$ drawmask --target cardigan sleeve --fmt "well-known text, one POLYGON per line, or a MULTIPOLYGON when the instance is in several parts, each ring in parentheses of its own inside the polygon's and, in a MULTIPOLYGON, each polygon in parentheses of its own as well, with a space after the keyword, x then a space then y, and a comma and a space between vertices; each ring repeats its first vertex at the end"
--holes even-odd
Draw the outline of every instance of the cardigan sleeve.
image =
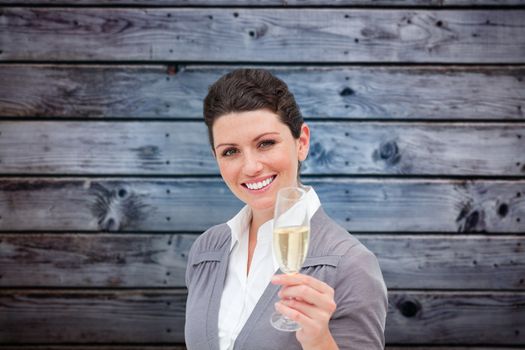
POLYGON ((335 289, 335 300, 337 307, 330 323, 331 333, 340 349, 359 350, 365 349, 370 350, 377 350, 384 349, 385 342, 384 333, 388 303, 386 287, 375 255, 359 243, 350 248, 346 254, 341 257, 340 263, 337 269, 335 289))

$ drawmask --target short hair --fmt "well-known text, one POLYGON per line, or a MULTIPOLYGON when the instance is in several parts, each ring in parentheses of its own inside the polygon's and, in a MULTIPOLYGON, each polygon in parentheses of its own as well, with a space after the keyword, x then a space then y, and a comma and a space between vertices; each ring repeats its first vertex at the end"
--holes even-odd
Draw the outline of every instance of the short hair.
POLYGON ((278 115, 281 121, 288 126, 294 138, 299 138, 304 120, 293 95, 289 90, 285 82, 275 76, 266 69, 237 69, 220 77, 215 83, 210 86, 203 105, 204 119, 208 129, 208 135, 210 144, 213 150, 213 135, 212 128, 216 119, 230 113, 253 111, 261 109, 267 109, 278 115))

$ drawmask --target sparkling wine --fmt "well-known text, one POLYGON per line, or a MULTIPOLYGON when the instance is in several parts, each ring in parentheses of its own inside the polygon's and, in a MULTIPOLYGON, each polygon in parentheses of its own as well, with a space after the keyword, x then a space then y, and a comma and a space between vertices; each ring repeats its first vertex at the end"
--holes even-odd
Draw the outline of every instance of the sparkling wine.
POLYGON ((307 253, 308 247, 310 230, 308 226, 291 226, 289 227, 284 227, 276 228, 273 233, 273 240, 275 255, 282 271, 288 274, 299 272, 307 253))

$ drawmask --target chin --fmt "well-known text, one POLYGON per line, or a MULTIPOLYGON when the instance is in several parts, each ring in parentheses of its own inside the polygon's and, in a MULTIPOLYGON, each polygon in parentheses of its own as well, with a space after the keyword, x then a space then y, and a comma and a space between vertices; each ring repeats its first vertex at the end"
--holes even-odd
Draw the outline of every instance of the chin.
POLYGON ((273 210, 275 200, 273 199, 266 199, 268 200, 256 201, 249 203, 250 202, 247 203, 252 209, 257 210, 273 210))

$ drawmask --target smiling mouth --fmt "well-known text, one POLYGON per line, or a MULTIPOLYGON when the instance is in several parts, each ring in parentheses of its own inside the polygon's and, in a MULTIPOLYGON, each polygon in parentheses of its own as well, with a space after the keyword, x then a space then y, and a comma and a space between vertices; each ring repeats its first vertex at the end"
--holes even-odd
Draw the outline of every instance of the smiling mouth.
POLYGON ((244 186, 251 190, 260 190, 267 187, 268 186, 273 182, 276 177, 275 175, 271 177, 259 182, 251 183, 243 183, 243 187, 244 186))

